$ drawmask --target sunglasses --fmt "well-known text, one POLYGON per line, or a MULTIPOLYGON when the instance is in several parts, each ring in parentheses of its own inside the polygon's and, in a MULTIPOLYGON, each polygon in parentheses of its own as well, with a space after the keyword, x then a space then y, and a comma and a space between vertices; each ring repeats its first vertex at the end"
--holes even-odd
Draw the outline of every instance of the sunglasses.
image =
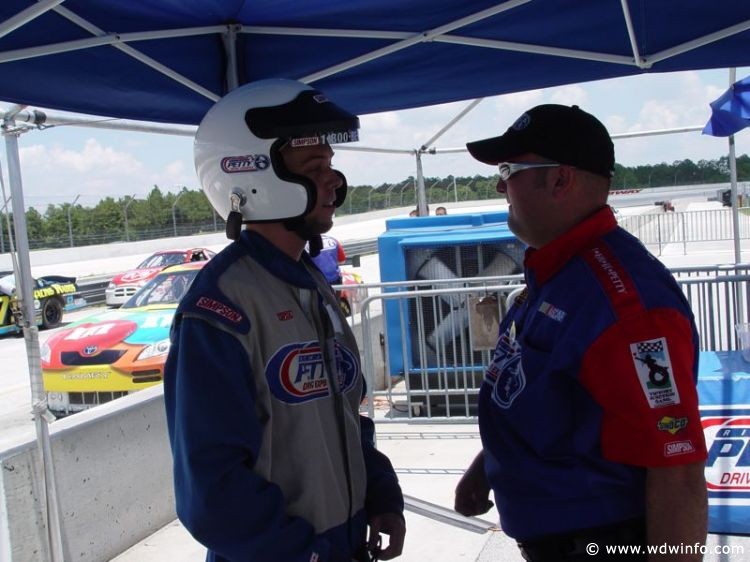
POLYGON ((543 168, 562 166, 558 163, 516 163, 504 162, 498 164, 499 174, 501 181, 507 181, 512 176, 517 173, 528 169, 543 168))

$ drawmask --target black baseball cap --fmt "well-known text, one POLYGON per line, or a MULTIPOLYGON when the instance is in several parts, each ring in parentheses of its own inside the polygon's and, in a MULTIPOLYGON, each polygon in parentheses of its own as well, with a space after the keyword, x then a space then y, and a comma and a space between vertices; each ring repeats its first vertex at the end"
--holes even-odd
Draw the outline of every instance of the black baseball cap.
POLYGON ((576 106, 568 106, 553 104, 546 104, 534 107, 522 114, 506 132, 500 136, 468 143, 466 146, 473 157, 482 162, 494 165, 508 160, 525 153, 534 153, 558 163, 570 165, 609 178, 614 175, 614 147, 608 132, 604 125, 595 117, 576 106))

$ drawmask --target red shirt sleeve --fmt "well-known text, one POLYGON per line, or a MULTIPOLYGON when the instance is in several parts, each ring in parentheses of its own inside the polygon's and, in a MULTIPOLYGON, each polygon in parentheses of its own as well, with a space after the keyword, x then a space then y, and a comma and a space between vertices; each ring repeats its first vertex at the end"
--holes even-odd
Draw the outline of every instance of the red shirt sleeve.
POLYGON ((706 459, 706 446, 699 415, 697 390, 694 380, 694 369, 697 361, 690 322, 674 309, 653 309, 616 323, 599 337, 584 356, 579 379, 604 410, 600 437, 603 456, 611 461, 648 467, 672 466, 697 462, 706 459))
POLYGON ((346 259, 346 255, 343 246, 339 241, 337 244, 337 255, 338 261, 339 263, 343 263, 346 259))

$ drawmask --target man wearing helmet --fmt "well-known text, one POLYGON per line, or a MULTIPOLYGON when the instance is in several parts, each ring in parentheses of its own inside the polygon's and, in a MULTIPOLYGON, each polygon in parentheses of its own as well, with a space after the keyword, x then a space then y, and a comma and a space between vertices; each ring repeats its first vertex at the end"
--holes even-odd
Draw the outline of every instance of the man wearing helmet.
POLYGON ((288 80, 265 80, 237 88, 209 110, 197 131, 195 145, 196 167, 202 186, 215 209, 227 219, 227 235, 235 240, 200 272, 178 308, 172 328, 172 345, 165 369, 165 403, 173 456, 177 514, 185 526, 208 550, 207 560, 313 562, 369 560, 373 551, 384 561, 400 555, 405 533, 402 495, 390 461, 373 447, 374 423, 358 414, 364 387, 357 344, 328 284, 303 248, 309 241, 312 254, 320 249, 320 235, 331 228, 334 211, 346 196, 346 178, 331 167, 332 144, 357 140, 358 119, 306 85, 288 80), (379 551, 380 533, 390 535, 388 547, 379 551))

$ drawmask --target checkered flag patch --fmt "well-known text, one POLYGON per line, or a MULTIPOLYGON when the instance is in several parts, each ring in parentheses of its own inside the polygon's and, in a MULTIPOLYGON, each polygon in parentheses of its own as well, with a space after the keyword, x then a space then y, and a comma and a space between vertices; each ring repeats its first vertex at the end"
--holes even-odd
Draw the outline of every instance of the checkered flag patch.
POLYGON ((662 352, 664 348, 663 344, 661 340, 652 341, 645 342, 639 342, 637 345, 637 353, 662 352))

